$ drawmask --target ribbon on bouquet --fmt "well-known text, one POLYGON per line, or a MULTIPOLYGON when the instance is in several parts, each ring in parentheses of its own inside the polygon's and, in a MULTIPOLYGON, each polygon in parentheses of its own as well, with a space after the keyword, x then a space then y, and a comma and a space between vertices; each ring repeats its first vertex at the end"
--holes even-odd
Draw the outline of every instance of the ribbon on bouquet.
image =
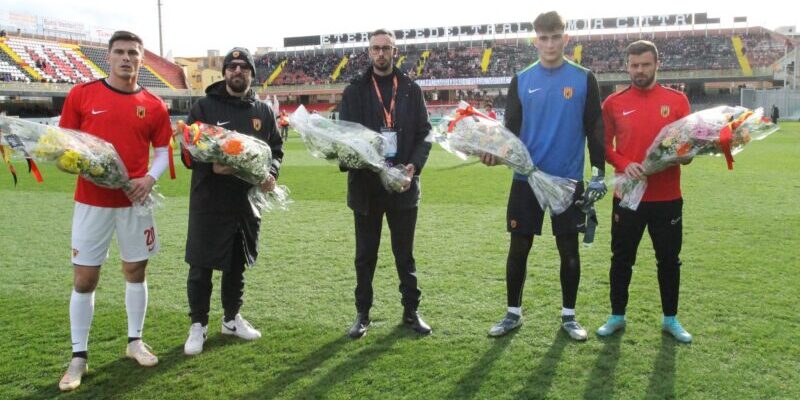
POLYGON ((463 109, 459 109, 455 110, 457 117, 452 121, 450 123, 448 127, 448 133, 452 133, 457 123, 461 120, 465 118, 470 116, 474 116, 485 119, 490 120, 495 120, 476 110, 470 105, 463 109))

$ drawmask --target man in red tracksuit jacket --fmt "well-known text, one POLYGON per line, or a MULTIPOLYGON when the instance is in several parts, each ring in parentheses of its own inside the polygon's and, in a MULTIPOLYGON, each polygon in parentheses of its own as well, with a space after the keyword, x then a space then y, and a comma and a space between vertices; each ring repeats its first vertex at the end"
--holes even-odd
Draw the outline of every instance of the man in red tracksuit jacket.
MULTIPOLYGON (((610 282, 610 294, 612 313, 607 322, 596 331, 599 336, 607 336, 626 327, 625 311, 628 300, 628 291, 638 246, 647 226, 655 252, 663 314, 663 330, 680 342, 689 343, 693 339, 676 318, 678 304, 681 262, 679 258, 682 242, 682 197, 680 189, 680 166, 674 166, 647 177, 647 188, 638 209, 634 211, 620 206, 620 198, 615 196, 613 201, 610 282)), ((602 112, 605 129, 606 159, 614 166, 616 173, 635 179, 642 177, 644 172, 642 164, 647 150, 664 126, 691 113, 689 103, 684 93, 656 84, 656 74, 659 64, 657 48, 652 42, 641 40, 630 44, 627 49, 628 70, 632 85, 609 96, 604 103, 602 112)))

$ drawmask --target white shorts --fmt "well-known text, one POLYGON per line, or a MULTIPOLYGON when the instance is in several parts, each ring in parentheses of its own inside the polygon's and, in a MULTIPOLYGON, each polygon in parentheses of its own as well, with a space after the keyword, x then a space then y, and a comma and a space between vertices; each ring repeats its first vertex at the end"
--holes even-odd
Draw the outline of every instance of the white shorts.
POLYGON ((145 216, 140 216, 135 213, 133 207, 116 208, 97 207, 75 202, 72 229, 72 263, 85 266, 100 266, 108 257, 110 243, 114 230, 117 234, 117 239, 121 259, 126 262, 137 262, 146 260, 157 253, 160 247, 155 225, 152 214, 145 216))

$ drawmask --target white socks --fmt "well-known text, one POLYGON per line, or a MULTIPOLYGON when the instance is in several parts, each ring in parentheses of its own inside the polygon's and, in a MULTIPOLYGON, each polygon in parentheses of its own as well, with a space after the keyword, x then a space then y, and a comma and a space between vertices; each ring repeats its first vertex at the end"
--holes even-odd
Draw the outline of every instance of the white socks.
POLYGON ((70 326, 73 352, 85 352, 88 348, 88 341, 89 333, 92 322, 94 310, 94 306, 95 292, 85 293, 78 293, 73 288, 70 301, 70 326))
POLYGON ((562 306, 562 316, 575 316, 575 311, 574 307, 573 309, 563 308, 562 306))
POLYGON ((522 308, 520 307, 508 307, 508 312, 511 313, 521 316, 522 308))
POLYGON ((148 294, 146 281, 139 283, 126 282, 126 289, 125 300, 128 323, 128 338, 141 338, 146 312, 148 298, 148 294))

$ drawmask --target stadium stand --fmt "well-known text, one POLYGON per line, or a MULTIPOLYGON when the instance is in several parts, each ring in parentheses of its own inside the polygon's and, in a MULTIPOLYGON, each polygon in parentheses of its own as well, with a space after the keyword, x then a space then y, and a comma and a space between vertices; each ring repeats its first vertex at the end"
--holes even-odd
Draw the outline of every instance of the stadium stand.
POLYGON ((15 61, 4 51, 0 51, 0 81, 10 81, 31 82, 31 77, 21 69, 15 61))
MULTIPOLYGON (((110 67, 107 62, 106 58, 108 51, 107 47, 81 45, 80 49, 83 54, 103 71, 108 71, 110 67)), ((145 87, 152 88, 170 88, 170 86, 162 79, 153 74, 148 68, 141 68, 139 72, 139 84, 145 87)), ((145 57, 145 65, 149 67, 157 60, 161 60, 167 62, 156 55, 148 51, 145 57)), ((185 81, 180 82, 176 82, 171 85, 175 88, 186 89, 185 81)), ((181 68, 176 66, 174 68, 181 68)))
MULTIPOLYGON (((106 76, 110 66, 106 63, 107 46, 77 45, 70 43, 61 43, 51 40, 27 37, 7 36, 0 41, 0 81, 13 81, 59 83, 72 84, 91 81, 106 76)), ((146 50, 144 67, 140 71, 139 81, 142 86, 154 88, 186 89, 185 77, 182 68, 146 50)))
POLYGON ((169 87, 175 89, 187 89, 185 75, 182 68, 171 62, 145 49, 145 65, 150 68, 150 72, 157 76, 169 87))
POLYGON ((50 41, 36 39, 9 37, 6 44, 25 64, 31 68, 44 80, 48 82, 71 83, 87 82, 102 76, 99 72, 91 69, 75 51, 73 47, 50 41))
MULTIPOLYGON (((459 43, 431 43, 426 50, 415 46, 400 46, 400 53, 397 59, 401 69, 417 79, 444 79, 478 77, 508 77, 537 60, 537 48, 528 40, 512 40, 459 43)), ((734 70, 745 68, 737 56, 734 44, 737 37, 741 37, 743 52, 752 67, 763 67, 771 65, 783 55, 786 39, 780 35, 762 30, 753 29, 753 32, 736 35, 731 32, 710 33, 701 31, 684 32, 679 36, 660 34, 644 35, 648 39, 654 41, 660 50, 663 71, 734 70)), ((320 53, 286 52, 281 55, 269 54, 263 56, 259 65, 266 71, 275 70, 267 60, 275 59, 288 61, 272 85, 300 85, 332 83, 331 75, 341 60, 342 54, 335 52, 320 53)), ((573 37, 565 52, 571 58, 579 59, 579 63, 598 73, 614 73, 625 72, 625 47, 637 38, 617 38, 607 37, 573 37)), ((367 48, 347 49, 351 54, 335 82, 347 82, 369 65, 367 48)), ((259 72, 260 83, 269 75, 259 72)))

